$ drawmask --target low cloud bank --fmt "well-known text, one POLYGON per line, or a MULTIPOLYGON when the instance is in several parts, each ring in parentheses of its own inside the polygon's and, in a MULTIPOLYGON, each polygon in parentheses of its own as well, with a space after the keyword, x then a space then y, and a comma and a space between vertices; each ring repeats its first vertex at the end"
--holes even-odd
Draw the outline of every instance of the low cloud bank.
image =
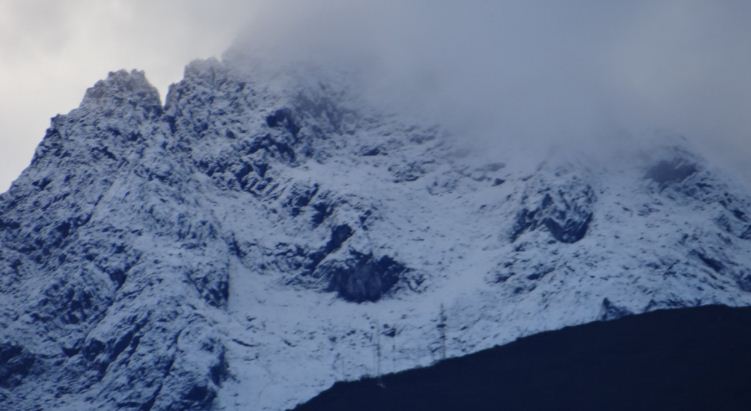
POLYGON ((730 166, 751 181, 751 116, 751 2, 682 0, 611 2, 576 0, 571 2, 470 0, 461 2, 324 0, 315 2, 277 1, 256 3, 253 12, 254 19, 244 38, 251 46, 292 58, 310 58, 358 66, 365 75, 370 93, 395 107, 438 119, 473 144, 487 149, 518 145, 601 145, 622 142, 624 138, 659 138, 654 129, 684 135, 713 160, 730 166))

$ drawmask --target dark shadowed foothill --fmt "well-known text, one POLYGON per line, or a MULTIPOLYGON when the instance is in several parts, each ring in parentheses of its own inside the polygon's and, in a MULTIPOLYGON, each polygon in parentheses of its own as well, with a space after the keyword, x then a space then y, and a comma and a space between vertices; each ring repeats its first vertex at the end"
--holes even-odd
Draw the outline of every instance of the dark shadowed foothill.
POLYGON ((297 407, 295 411, 342 410, 436 411, 591 410, 748 410, 751 399, 751 308, 706 307, 655 312, 608 322, 599 322, 541 334, 521 339, 513 343, 460 358, 448 360, 431 367, 355 382, 339 383, 304 405, 297 407))

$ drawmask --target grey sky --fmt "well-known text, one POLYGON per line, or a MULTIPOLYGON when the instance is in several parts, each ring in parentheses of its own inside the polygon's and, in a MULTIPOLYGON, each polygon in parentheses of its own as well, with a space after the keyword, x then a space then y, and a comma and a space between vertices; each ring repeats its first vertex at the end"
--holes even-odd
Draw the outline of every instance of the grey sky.
POLYGON ((380 0, 256 1, 226 0, 0 0, 0 179, 2 191, 29 161, 52 115, 75 108, 86 88, 115 68, 140 68, 163 93, 169 83, 179 80, 184 64, 193 59, 222 54, 240 27, 250 22, 247 36, 254 47, 270 49, 287 56, 310 54, 334 61, 355 62, 366 68, 368 85, 373 94, 421 115, 434 115, 466 135, 471 143, 499 147, 520 142, 588 144, 657 128, 684 134, 704 149, 704 154, 738 171, 751 182, 751 166, 746 165, 751 149, 751 2, 739 0, 632 0, 628 1, 572 0, 566 1, 518 0, 410 1, 380 0))

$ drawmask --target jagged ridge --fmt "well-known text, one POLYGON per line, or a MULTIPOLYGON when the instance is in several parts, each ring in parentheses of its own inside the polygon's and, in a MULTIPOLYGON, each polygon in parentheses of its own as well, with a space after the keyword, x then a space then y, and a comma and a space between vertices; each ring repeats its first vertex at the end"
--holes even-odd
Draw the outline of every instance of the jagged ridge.
POLYGON ((462 355, 543 330, 662 308, 709 304, 748 305, 751 300, 749 195, 684 149, 654 149, 605 171, 592 171, 585 160, 549 160, 532 169, 513 164, 513 158, 461 157, 459 143, 436 128, 413 124, 410 118, 362 106, 342 79, 271 78, 238 60, 196 62, 187 67, 184 80, 171 87, 164 106, 141 72, 117 72, 88 91, 80 108, 54 119, 29 168, 0 199, 0 401, 12 409, 235 409, 282 410, 311 397, 335 381, 430 364, 442 352, 437 320, 447 312, 447 355, 462 355), (372 358, 377 340, 383 346, 378 359, 372 358))

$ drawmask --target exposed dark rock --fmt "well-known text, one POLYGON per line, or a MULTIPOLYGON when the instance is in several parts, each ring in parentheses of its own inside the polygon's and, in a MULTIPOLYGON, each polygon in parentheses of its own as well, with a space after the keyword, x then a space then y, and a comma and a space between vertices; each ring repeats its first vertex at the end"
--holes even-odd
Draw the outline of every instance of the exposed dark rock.
POLYGON ((376 147, 365 148, 362 150, 360 155, 367 157, 380 155, 382 153, 380 148, 376 146, 376 147))
POLYGON ((32 183, 33 186, 37 187, 40 191, 45 189, 52 181, 53 180, 48 177, 39 180, 32 183))
MULTIPOLYGON (((104 374, 108 368, 115 362, 121 360, 121 356, 126 360, 137 348, 140 342, 141 335, 140 331, 145 322, 141 321, 124 327, 118 330, 119 334, 112 336, 104 342, 96 338, 92 338, 84 344, 80 352, 89 365, 89 368, 97 370, 100 376, 104 374)), ((68 356, 76 355, 79 351, 74 348, 64 348, 68 356)))
POLYGON ((217 338, 203 338, 198 335, 190 336, 183 335, 179 338, 196 338, 195 342, 201 346, 199 355, 207 357, 203 360, 199 360, 199 364, 207 369, 195 369, 196 364, 185 358, 177 358, 175 363, 168 370, 169 378, 174 378, 175 387, 173 392, 166 393, 157 404, 158 409, 172 410, 176 411, 183 410, 199 411, 212 409, 212 403, 216 397, 220 385, 228 376, 228 366, 226 361, 225 348, 217 338))
POLYGON ((625 308, 619 306, 611 302, 608 298, 603 298, 602 305, 600 317, 601 320, 612 320, 617 319, 628 316, 633 314, 632 312, 625 308))
POLYGON ((718 273, 724 271, 725 266, 722 262, 710 256, 703 252, 698 250, 695 250, 691 253, 695 256, 703 263, 708 267, 714 271, 718 273))
POLYGON ((319 191, 319 184, 314 184, 310 186, 294 185, 291 187, 289 195, 284 204, 284 207, 288 209, 291 215, 295 216, 299 215, 302 209, 308 206, 319 191))
POLYGON ((322 248, 308 256, 308 261, 306 265, 307 274, 311 274, 315 270, 323 259, 330 254, 340 249, 344 242, 352 236, 354 232, 350 226, 343 224, 344 225, 339 225, 332 228, 330 238, 326 244, 322 248))
POLYGON ((352 252, 350 258, 345 261, 320 266, 317 275, 329 279, 328 291, 335 291, 342 298, 348 301, 359 303, 378 300, 390 290, 399 280, 401 275, 408 270, 404 265, 387 256, 377 258, 370 254, 352 252))
POLYGON ((86 360, 90 361, 94 361, 100 354, 104 353, 106 347, 105 343, 95 338, 92 338, 86 343, 81 351, 81 353, 86 360))
POLYGON ((646 176, 650 179, 658 183, 662 187, 675 183, 679 183, 681 182, 698 171, 698 166, 695 164, 685 159, 680 158, 676 158, 672 160, 665 160, 661 161, 649 169, 646 176))
POLYGON ((0 219, 0 231, 9 230, 14 230, 19 228, 21 226, 17 222, 9 220, 6 220, 0 219))
POLYGON ((268 166, 265 162, 258 160, 252 162, 244 159, 240 159, 233 156, 227 155, 209 159, 200 159, 195 162, 196 167, 211 178, 220 187, 228 189, 245 191, 251 193, 258 194, 254 188, 265 176, 268 166))
POLYGON ((529 204, 518 213, 511 235, 512 241, 516 241, 523 233, 535 230, 540 227, 545 227, 556 240, 563 243, 574 243, 582 239, 586 234, 593 217, 593 207, 595 200, 594 192, 590 186, 576 181, 568 186, 555 189, 549 188, 544 189, 541 201, 537 204, 533 203, 529 204))
POLYGON ((219 354, 217 360, 209 369, 209 373, 211 381, 216 385, 219 386, 225 381, 229 378, 229 365, 226 358, 225 349, 223 346, 219 346, 219 354))
POLYGON ((184 399, 191 402, 204 403, 210 402, 211 400, 210 396, 212 394, 208 387, 201 385, 193 385, 189 390, 185 396, 184 399))
POLYGON ((748 217, 746 213, 740 210, 736 209, 731 209, 731 211, 734 217, 743 222, 748 222, 748 217))
POLYGON ((273 263, 281 272, 292 272, 297 273, 304 269, 308 259, 309 250, 306 249, 298 245, 292 245, 285 243, 280 243, 275 246, 273 257, 273 263))
POLYGON ((313 227, 317 227, 321 224, 333 213, 334 209, 334 205, 324 200, 316 202, 313 206, 314 212, 311 222, 313 227))
POLYGON ((266 117, 267 126, 273 128, 282 128, 289 132, 293 136, 297 137, 300 130, 300 127, 295 120, 291 110, 287 108, 283 108, 278 110, 266 117))
POLYGON ((751 226, 750 226, 741 234, 741 238, 747 240, 751 240, 751 226))
POLYGON ((126 279, 128 273, 135 265, 141 257, 141 252, 131 247, 120 241, 111 243, 107 250, 104 243, 97 246, 93 246, 88 250, 87 258, 92 258, 99 269, 107 273, 111 280, 116 283, 118 287, 122 286, 126 279))
POLYGON ((551 218, 547 218, 542 222, 548 229, 556 240, 566 243, 573 243, 579 241, 585 236, 592 218, 592 213, 587 213, 577 219, 568 218, 561 222, 551 218))
POLYGON ((92 293, 91 289, 79 286, 79 284, 67 284, 62 286, 58 285, 53 285, 45 291, 44 297, 40 300, 39 305, 43 312, 51 316, 57 316, 63 323, 70 324, 76 324, 93 317, 101 311, 104 307, 100 307, 96 306, 95 302, 101 300, 92 293))
POLYGON ((247 146, 245 150, 247 154, 254 154, 262 150, 273 158, 277 158, 285 161, 288 163, 293 163, 296 159, 296 155, 294 149, 288 144, 282 141, 279 141, 273 138, 269 135, 265 135, 265 136, 255 139, 247 146))
POLYGON ((418 161, 411 161, 413 162, 395 164, 390 166, 389 170, 393 175, 395 183, 409 182, 416 181, 426 173, 425 164, 418 161))
POLYGON ((493 280, 496 283, 504 283, 516 275, 516 273, 512 271, 503 271, 505 272, 498 273, 494 275, 493 280))
POLYGON ((528 280, 535 281, 539 280, 543 278, 554 271, 555 271, 555 267, 550 267, 544 266, 540 265, 542 266, 535 267, 535 271, 531 274, 530 274, 526 277, 528 280))
POLYGON ((743 290, 747 292, 751 292, 751 272, 745 271, 744 270, 738 277, 736 281, 739 287, 743 290))
POLYGON ((10 342, 0 343, 0 387, 9 388, 19 385, 24 378, 29 375, 35 362, 35 357, 21 346, 10 342))
POLYGON ((191 268, 187 276, 202 298, 209 304, 215 307, 224 307, 229 297, 229 267, 227 261, 211 261, 191 268))

